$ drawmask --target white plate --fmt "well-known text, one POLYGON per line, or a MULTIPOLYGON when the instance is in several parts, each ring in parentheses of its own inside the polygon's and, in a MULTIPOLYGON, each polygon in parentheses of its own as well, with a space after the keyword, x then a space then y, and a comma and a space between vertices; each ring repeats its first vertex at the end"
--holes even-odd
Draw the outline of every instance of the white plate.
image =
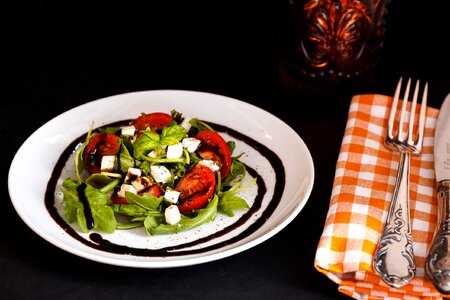
MULTIPOLYGON (((273 115, 257 107, 239 100, 209 93, 175 90, 155 90, 122 94, 93 101, 72 109, 50 120, 31 135, 18 150, 10 166, 8 182, 11 200, 16 210, 25 223, 41 237, 60 248, 84 258, 113 265, 146 268, 160 268, 184 266, 208 262, 230 256, 255 246, 275 235, 292 221, 300 212, 309 198, 313 186, 314 170, 312 158, 306 145, 293 129, 273 115), (215 221, 183 233, 159 236, 147 236, 142 229, 127 231, 117 231, 112 234, 101 234, 103 238, 114 243, 142 251, 138 256, 120 252, 115 253, 95 247, 88 234, 83 234, 72 224, 76 237, 68 233, 54 219, 47 208, 44 200, 47 186, 57 162, 64 151, 72 142, 86 133, 93 121, 97 128, 118 121, 132 119, 144 112, 169 112, 173 109, 189 116, 230 128, 248 137, 269 150, 281 161, 277 168, 275 159, 260 153, 258 148, 225 134, 227 140, 235 140, 237 145, 234 154, 245 153, 241 160, 260 175, 267 190, 262 196, 259 209, 249 210, 250 217, 234 230, 227 232, 224 228, 239 220, 244 214, 237 214, 233 219, 218 215, 215 221), (178 249, 164 252, 169 255, 154 255, 158 249, 166 249, 173 246, 178 249), (213 238, 213 233, 225 231, 213 238), (27 182, 20 179, 25 177, 27 182)), ((55 198, 55 209, 61 215, 62 207, 59 185, 64 178, 74 173, 69 159, 56 185, 56 190, 51 193, 55 198)), ((256 185, 243 196, 253 206, 257 194, 261 194, 256 185)))

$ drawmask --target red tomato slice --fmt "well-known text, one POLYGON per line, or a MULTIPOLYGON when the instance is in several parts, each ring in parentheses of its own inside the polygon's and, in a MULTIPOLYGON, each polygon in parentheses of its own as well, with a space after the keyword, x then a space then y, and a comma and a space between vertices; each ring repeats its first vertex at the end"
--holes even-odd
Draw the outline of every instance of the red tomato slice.
POLYGON ((111 197, 111 199, 112 203, 117 204, 128 204, 128 200, 127 202, 126 198, 118 196, 117 194, 113 194, 111 197))
POLYGON ((179 182, 175 189, 180 192, 179 202, 178 207, 181 212, 187 212, 202 208, 208 203, 214 192, 216 180, 214 172, 208 167, 203 165, 197 164, 191 168, 179 182))
POLYGON ((111 133, 99 133, 94 135, 86 146, 84 150, 83 157, 84 162, 88 169, 89 173, 99 173, 101 165, 102 157, 104 156, 117 155, 120 149, 120 137, 117 136, 111 133))
POLYGON ((201 141, 200 147, 197 151, 201 158, 214 161, 215 163, 219 165, 222 178, 226 178, 230 172, 231 166, 231 153, 228 145, 221 135, 214 131, 209 130, 205 130, 198 133, 195 137, 201 141))
POLYGON ((152 196, 159 197, 162 195, 163 191, 160 185, 159 184, 154 184, 144 192, 151 194, 152 196))
POLYGON ((138 131, 143 130, 149 127, 151 131, 156 132, 154 131, 160 130, 165 127, 170 123, 174 120, 173 119, 172 116, 166 113, 158 112, 153 112, 155 113, 151 113, 143 115, 142 115, 136 118, 133 123, 135 127, 138 131))

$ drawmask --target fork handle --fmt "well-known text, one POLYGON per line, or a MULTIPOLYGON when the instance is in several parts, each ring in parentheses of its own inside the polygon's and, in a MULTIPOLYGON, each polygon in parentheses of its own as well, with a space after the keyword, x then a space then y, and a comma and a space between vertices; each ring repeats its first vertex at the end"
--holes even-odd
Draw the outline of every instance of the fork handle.
POLYGON ((385 283, 392 287, 398 288, 404 286, 415 276, 416 270, 411 234, 409 204, 409 173, 410 164, 409 153, 405 152, 401 152, 399 167, 390 208, 387 217, 384 229, 374 256, 373 266, 376 272, 378 273, 385 283))
POLYGON ((443 180, 438 183, 437 197, 438 199, 438 223, 437 230, 429 251, 425 264, 425 270, 428 277, 432 282, 438 291, 445 294, 450 294, 450 180, 443 180))

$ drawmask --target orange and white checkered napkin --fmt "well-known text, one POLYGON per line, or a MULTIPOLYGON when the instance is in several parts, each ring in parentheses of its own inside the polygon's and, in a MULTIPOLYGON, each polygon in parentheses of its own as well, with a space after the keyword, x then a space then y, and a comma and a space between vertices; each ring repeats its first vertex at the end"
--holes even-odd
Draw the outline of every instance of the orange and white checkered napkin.
POLYGON ((438 110, 428 107, 422 155, 418 156, 411 156, 410 166, 410 212, 414 253, 416 257, 416 277, 407 285, 401 288, 392 288, 385 284, 373 270, 372 261, 387 215, 394 186, 400 157, 399 153, 388 150, 383 144, 386 125, 392 98, 381 95, 355 95, 351 101, 346 128, 337 162, 334 181, 329 208, 322 235, 317 248, 314 265, 317 269, 339 285, 337 290, 356 299, 441 299, 445 296, 437 291, 429 280, 425 279, 424 268, 425 258, 432 240, 437 220, 437 201, 436 196, 433 151, 434 133, 438 110))

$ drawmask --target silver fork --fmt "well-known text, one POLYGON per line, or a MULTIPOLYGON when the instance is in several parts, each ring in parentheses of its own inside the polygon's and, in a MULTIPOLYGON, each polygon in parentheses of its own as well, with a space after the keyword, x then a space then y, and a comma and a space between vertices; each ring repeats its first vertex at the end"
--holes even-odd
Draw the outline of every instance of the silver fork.
POLYGON ((373 267, 387 285, 398 288, 404 286, 415 276, 416 270, 411 234, 409 196, 410 155, 417 155, 421 153, 425 123, 428 87, 427 82, 424 87, 420 112, 417 127, 415 127, 415 120, 417 101, 419 90, 419 80, 417 80, 411 104, 408 128, 404 131, 404 125, 410 88, 411 79, 408 80, 398 121, 398 129, 394 131, 394 125, 398 112, 397 108, 402 84, 402 78, 400 78, 394 95, 389 117, 385 140, 385 144, 389 149, 400 152, 400 159, 397 176, 393 193, 390 207, 382 235, 374 256, 373 267), (412 133, 417 128, 417 134, 412 133))

